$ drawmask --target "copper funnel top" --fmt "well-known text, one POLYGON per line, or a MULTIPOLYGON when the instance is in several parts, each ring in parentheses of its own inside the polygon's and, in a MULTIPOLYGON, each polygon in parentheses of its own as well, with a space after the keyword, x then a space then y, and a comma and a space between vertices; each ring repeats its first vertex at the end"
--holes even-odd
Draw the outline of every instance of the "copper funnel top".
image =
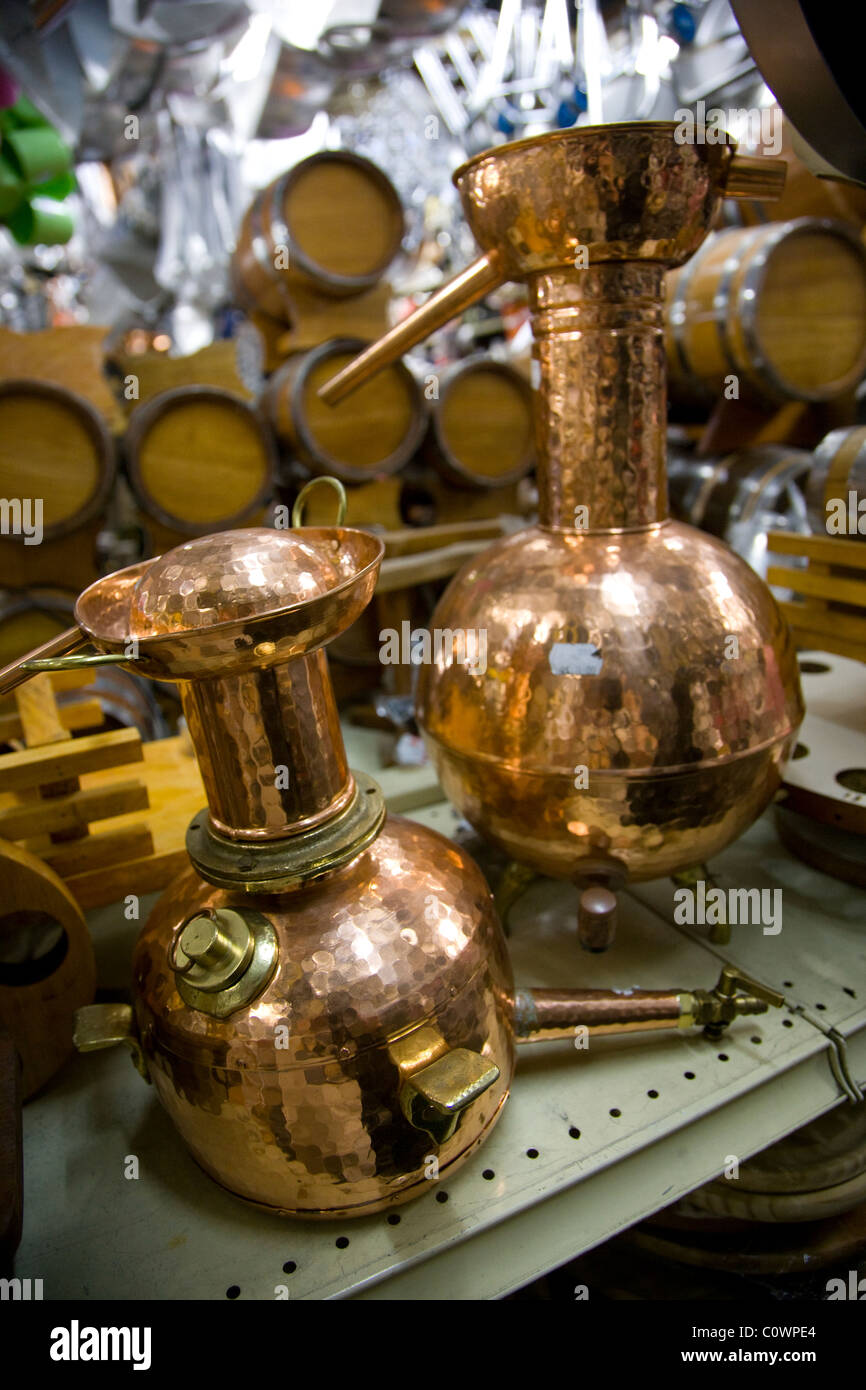
POLYGON ((499 284, 509 280, 526 280, 555 271, 578 272, 583 254, 589 267, 613 261, 651 261, 666 267, 682 264, 700 246, 724 197, 776 198, 784 187, 786 166, 783 160, 738 157, 734 140, 713 130, 709 139, 680 144, 675 122, 637 122, 571 129, 518 141, 483 152, 459 168, 453 175, 467 220, 484 254, 319 389, 320 398, 333 404, 499 284))
POLYGON ((703 239, 724 189, 737 146, 728 136, 723 144, 679 144, 675 138, 676 124, 669 122, 584 127, 514 142, 484 152, 457 169, 453 176, 469 224, 482 250, 496 253, 503 279, 520 279, 541 271, 574 266, 580 247, 587 247, 590 265, 605 260, 657 260, 676 265, 689 257, 703 239))
POLYGON ((317 649, 351 626, 371 598, 384 548, 380 540, 366 533, 340 527, 281 530, 250 528, 189 540, 158 559, 124 569, 97 582, 82 593, 76 604, 76 620, 99 650, 117 654, 137 642, 137 653, 129 652, 134 671, 162 680, 191 680, 274 666, 317 649))

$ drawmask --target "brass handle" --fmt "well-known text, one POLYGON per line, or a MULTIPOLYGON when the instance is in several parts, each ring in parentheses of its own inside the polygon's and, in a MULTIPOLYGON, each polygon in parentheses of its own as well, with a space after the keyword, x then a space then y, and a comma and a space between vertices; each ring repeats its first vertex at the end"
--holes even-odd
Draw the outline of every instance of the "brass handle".
POLYGON ((302 528, 304 524, 303 519, 303 503, 312 490, 323 485, 331 486, 338 493, 338 508, 336 520, 334 524, 338 527, 342 525, 345 519, 347 510, 347 496, 343 484, 336 478, 330 475, 326 475, 314 478, 307 482, 299 493, 292 508, 291 519, 293 528, 302 528))
POLYGON ((435 292, 412 314, 367 348, 318 390, 318 396, 328 404, 335 405, 386 366, 390 365, 444 324, 503 283, 504 277, 495 253, 490 252, 478 258, 444 286, 435 292))
POLYGON ((725 187, 725 197, 749 200, 770 201, 779 199, 784 191, 788 166, 784 159, 735 155, 729 166, 725 187))
POLYGON ((499 1078, 500 1070, 497 1065, 481 1055, 464 1048, 457 1048, 447 1052, 436 1061, 416 1072, 404 1084, 400 1092, 401 1109, 411 1125, 428 1133, 435 1142, 442 1144, 454 1134, 463 1111, 476 1100, 499 1078))
POLYGON ((76 1011, 73 1036, 73 1044, 78 1051, 84 1053, 123 1044, 130 1048, 133 1064, 146 1081, 150 1079, 130 1005, 113 1003, 85 1006, 76 1011))
POLYGON ((462 1112, 499 1078, 500 1068, 488 1058, 465 1048, 450 1048, 439 1030, 431 1025, 423 1025, 391 1043, 389 1054, 401 1077, 400 1103, 404 1116, 413 1127, 425 1132, 439 1145, 454 1135, 462 1112))

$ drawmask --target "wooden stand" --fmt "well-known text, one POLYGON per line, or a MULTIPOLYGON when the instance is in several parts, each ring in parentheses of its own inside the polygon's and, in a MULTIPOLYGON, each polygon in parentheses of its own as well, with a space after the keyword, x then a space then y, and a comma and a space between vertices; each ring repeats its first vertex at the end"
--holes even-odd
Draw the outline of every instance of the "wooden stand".
POLYGON ((144 745, 136 729, 124 729, 71 739, 70 729, 91 726, 102 719, 97 700, 58 708, 48 676, 38 676, 16 691, 17 713, 3 716, 2 731, 7 739, 25 736, 26 748, 0 756, 0 837, 17 842, 63 878, 66 887, 81 907, 90 908, 163 888, 187 862, 184 845, 187 825, 206 799, 189 741, 180 736, 144 745), (139 776, 119 780, 115 771, 133 763, 142 764, 139 776), (98 834, 91 830, 96 821, 103 824, 98 834))
POLYGON ((862 542, 836 537, 815 535, 809 536, 774 532, 768 534, 768 549, 772 553, 807 557, 807 569, 771 566, 766 577, 769 584, 787 588, 802 596, 802 602, 782 602, 781 609, 791 628, 798 646, 823 650, 866 662, 866 546, 862 542))

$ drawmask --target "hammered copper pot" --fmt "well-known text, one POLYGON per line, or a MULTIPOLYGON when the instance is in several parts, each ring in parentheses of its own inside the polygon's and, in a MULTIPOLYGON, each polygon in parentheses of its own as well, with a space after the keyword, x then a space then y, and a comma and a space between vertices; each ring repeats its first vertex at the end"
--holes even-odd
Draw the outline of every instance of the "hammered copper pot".
MULTIPOLYGON (((517 861, 541 873, 611 888, 700 866, 742 832, 771 801, 803 713, 793 642, 768 587, 725 545, 668 517, 665 468, 666 383, 662 317, 664 271, 687 260, 703 240, 724 196, 777 196, 781 184, 776 162, 735 157, 733 144, 678 144, 673 123, 647 123, 572 130, 517 142, 480 154, 453 176, 468 220, 484 253, 476 263, 321 389, 333 401, 503 279, 520 279, 528 285, 534 336, 535 425, 540 505, 538 525, 494 543, 459 572, 432 615, 432 629, 486 633, 486 669, 482 672, 441 646, 437 660, 419 671, 416 712, 447 795, 478 831, 517 861)), ((581 914, 582 944, 602 949, 612 938, 616 904, 609 894, 606 908, 581 914)))
MULTIPOLYGON (((374 779, 349 769, 322 646, 353 622, 371 597, 384 545, 372 536, 338 526, 281 533, 253 528, 189 541, 162 557, 102 579, 78 598, 75 613, 79 628, 51 648, 89 640, 101 655, 63 658, 59 664, 113 660, 156 678, 178 681, 209 804, 193 819, 186 836, 190 863, 157 902, 134 947, 131 1006, 97 1005, 79 1011, 75 1043, 85 1051, 125 1042, 201 1167, 232 1193, 281 1214, 316 1218, 366 1214, 417 1195, 466 1160, 495 1124, 512 1084, 514 1044, 598 1032, 708 1025, 717 1032, 739 1013, 759 1012, 780 998, 745 979, 721 980, 715 991, 515 991, 502 932, 487 883, 467 853, 433 831, 387 814, 374 779)), ((57 658, 25 658, 0 673, 0 693, 57 658)))

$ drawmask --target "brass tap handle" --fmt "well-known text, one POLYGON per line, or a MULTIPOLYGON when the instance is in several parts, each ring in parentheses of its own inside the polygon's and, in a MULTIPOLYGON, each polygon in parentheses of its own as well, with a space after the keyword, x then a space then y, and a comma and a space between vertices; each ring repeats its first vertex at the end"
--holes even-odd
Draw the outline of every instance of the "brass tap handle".
POLYGON ((100 1050, 122 1044, 129 1048, 134 1066, 145 1080, 150 1082, 147 1067, 130 1005, 115 1003, 84 1006, 75 1012, 73 1043, 76 1049, 82 1053, 100 1050))
POLYGON ((730 164, 725 185, 725 196, 743 200, 770 201, 779 199, 784 191, 787 173, 787 162, 781 158, 755 157, 735 155, 730 164))
POLYGON ((367 348, 318 390, 318 396, 328 404, 335 405, 383 368, 398 360, 402 355, 502 283, 504 278, 494 252, 479 257, 449 282, 434 293, 408 317, 367 348))
POLYGON ((784 1003, 784 995, 738 971, 736 967, 727 964, 722 970, 717 983, 711 991, 697 989, 685 998, 683 1026, 704 1026, 705 1036, 714 1040, 721 1037, 725 1029, 737 1016, 764 1013, 770 1006, 779 1007, 784 1003))

